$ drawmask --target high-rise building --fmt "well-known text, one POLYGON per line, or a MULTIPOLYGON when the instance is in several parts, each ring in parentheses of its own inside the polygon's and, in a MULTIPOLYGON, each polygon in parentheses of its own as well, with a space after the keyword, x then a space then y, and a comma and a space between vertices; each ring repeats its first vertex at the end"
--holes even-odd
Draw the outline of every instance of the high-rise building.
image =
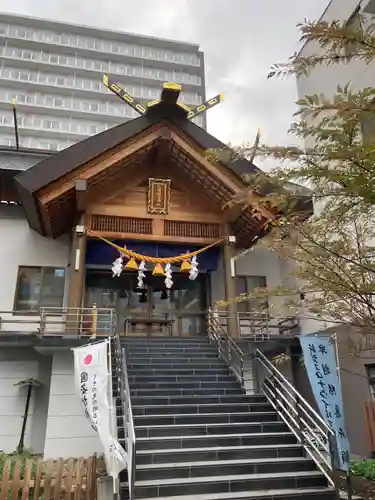
MULTIPOLYGON (((129 93, 143 103, 159 97, 161 82, 173 81, 183 86, 182 101, 189 105, 196 105, 205 101, 204 58, 198 45, 155 38, 10 14, 0 14, 0 145, 15 146, 14 120, 11 100, 16 99, 20 146, 54 150, 61 150, 79 141, 137 116, 136 112, 124 104, 102 84, 102 74, 107 73, 129 93)), ((206 128, 206 117, 202 115, 194 120, 201 127, 206 128)))

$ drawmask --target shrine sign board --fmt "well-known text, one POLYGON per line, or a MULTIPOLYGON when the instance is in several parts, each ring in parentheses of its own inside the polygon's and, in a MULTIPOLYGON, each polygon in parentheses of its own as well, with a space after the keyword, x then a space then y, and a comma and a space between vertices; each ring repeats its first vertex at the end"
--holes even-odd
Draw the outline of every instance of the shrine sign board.
POLYGON ((164 215, 168 215, 170 202, 170 186, 171 182, 170 179, 161 179, 149 178, 148 198, 148 202, 147 206, 149 214, 164 215))

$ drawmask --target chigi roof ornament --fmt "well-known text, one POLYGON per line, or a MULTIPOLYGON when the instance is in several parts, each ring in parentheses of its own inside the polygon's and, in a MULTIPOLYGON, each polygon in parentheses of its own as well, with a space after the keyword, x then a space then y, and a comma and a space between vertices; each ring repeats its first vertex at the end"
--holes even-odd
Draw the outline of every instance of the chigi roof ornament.
POLYGON ((163 103, 175 106, 185 111, 188 119, 192 119, 210 109, 223 101, 224 98, 222 94, 218 94, 218 95, 197 106, 190 107, 178 100, 182 87, 181 85, 172 82, 163 84, 163 86, 160 99, 149 102, 145 105, 142 104, 124 90, 120 85, 115 82, 108 75, 104 74, 103 77, 103 82, 106 87, 118 96, 134 110, 141 115, 145 116, 150 109, 159 104, 163 103))

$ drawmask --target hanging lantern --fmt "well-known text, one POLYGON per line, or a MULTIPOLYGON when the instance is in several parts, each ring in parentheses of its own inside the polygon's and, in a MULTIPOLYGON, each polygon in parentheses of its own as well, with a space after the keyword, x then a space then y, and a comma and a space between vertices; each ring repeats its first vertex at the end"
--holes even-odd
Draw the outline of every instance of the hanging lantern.
POLYGON ((130 258, 128 262, 126 263, 125 268, 126 270, 137 271, 138 269, 137 263, 136 262, 134 258, 130 258))
POLYGON ((152 274, 154 276, 164 276, 165 274, 163 269, 160 263, 157 263, 154 268, 152 274))
POLYGON ((182 273, 189 273, 189 272, 191 268, 191 264, 186 260, 183 260, 180 269, 181 274, 182 273))

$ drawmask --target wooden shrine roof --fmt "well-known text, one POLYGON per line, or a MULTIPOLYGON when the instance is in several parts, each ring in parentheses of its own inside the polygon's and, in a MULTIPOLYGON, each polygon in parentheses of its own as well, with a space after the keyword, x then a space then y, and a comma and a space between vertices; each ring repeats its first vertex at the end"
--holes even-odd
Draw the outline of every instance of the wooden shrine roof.
MULTIPOLYGON (((89 192, 94 194, 116 182, 125 182, 124 171, 127 176, 152 154, 152 152, 162 147, 161 143, 166 142, 163 134, 167 133, 168 153, 171 164, 183 169, 191 178, 204 185, 209 195, 219 203, 227 203, 239 191, 244 189, 247 185, 242 179, 245 174, 261 172, 258 168, 245 159, 217 163, 211 170, 203 153, 208 149, 224 149, 226 145, 189 120, 185 111, 179 107, 163 101, 148 110, 147 114, 119 125, 82 141, 60 152, 50 156, 16 176, 15 180, 20 200, 24 208, 30 227, 41 234, 56 237, 68 230, 76 223, 77 208, 75 200, 74 179, 81 178, 81 173, 85 172, 89 192), (97 170, 92 175, 89 170, 90 165, 96 165, 97 170), (121 151, 127 147, 130 152, 123 156, 121 151), (97 168, 100 162, 107 165, 105 169, 97 168), (199 170, 199 165, 205 163, 207 169, 199 170)), ((255 220, 250 209, 239 213, 233 226, 244 242, 266 230, 267 216, 255 220)))

